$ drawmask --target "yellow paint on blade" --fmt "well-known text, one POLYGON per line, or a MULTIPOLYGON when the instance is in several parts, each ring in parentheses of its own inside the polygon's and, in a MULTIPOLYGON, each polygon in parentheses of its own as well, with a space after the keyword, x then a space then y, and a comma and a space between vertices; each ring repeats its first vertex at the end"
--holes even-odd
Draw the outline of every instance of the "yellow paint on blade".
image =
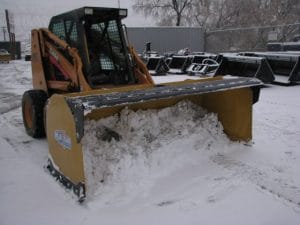
POLYGON ((49 151, 54 162, 53 162, 59 169, 62 174, 68 178, 75 184, 80 182, 84 183, 83 157, 81 143, 77 143, 76 135, 76 131, 74 118, 65 100, 65 96, 61 95, 53 95, 50 99, 47 108, 46 124, 48 144, 49 146, 49 151), (63 132, 66 140, 61 141, 63 138, 57 138, 58 131, 59 133, 63 132), (68 146, 62 141, 69 142, 68 138, 70 138, 70 150, 68 146))
MULTIPOLYGON (((249 141, 252 137, 252 93, 251 88, 244 88, 232 89, 209 93, 195 95, 174 97, 166 99, 152 100, 136 103, 129 103, 126 105, 92 109, 90 112, 85 115, 84 120, 98 120, 102 118, 108 117, 120 112, 124 107, 134 110, 160 109, 174 105, 180 101, 184 100, 188 100, 206 109, 210 112, 217 113, 219 119, 224 127, 224 131, 230 139, 234 140, 249 141)), ((58 95, 53 95, 50 99, 47 109, 47 135, 50 153, 55 165, 58 166, 60 172, 75 184, 80 182, 85 183, 84 168, 83 151, 81 143, 77 142, 76 133, 75 119, 66 101, 67 98, 77 96, 77 97, 89 95, 108 93, 119 91, 137 90, 143 88, 152 88, 148 86, 137 85, 124 88, 116 88, 108 90, 100 90, 88 92, 83 92, 78 94, 58 95)), ((178 83, 173 83, 170 85, 178 85, 178 83)))

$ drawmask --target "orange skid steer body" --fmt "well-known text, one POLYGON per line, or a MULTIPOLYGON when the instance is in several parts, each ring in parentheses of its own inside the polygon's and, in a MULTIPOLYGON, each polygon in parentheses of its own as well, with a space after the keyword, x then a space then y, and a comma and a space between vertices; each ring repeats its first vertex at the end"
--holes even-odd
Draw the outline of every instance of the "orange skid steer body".
POLYGON ((52 18, 48 29, 43 28, 32 30, 32 73, 33 89, 25 92, 22 101, 23 122, 26 130, 29 135, 36 138, 44 137, 46 133, 49 149, 49 158, 47 167, 50 173, 68 188, 72 189, 80 201, 84 200, 88 192, 86 185, 85 167, 83 157, 83 150, 82 139, 85 133, 84 122, 88 120, 97 120, 117 114, 126 107, 132 110, 160 109, 172 106, 181 101, 188 100, 204 108, 208 111, 217 113, 226 133, 231 140, 249 141, 252 137, 252 105, 259 99, 259 90, 262 83, 255 78, 237 77, 228 78, 218 77, 167 83, 156 85, 146 67, 133 48, 128 45, 121 19, 127 17, 127 9, 84 7, 61 14, 52 18))

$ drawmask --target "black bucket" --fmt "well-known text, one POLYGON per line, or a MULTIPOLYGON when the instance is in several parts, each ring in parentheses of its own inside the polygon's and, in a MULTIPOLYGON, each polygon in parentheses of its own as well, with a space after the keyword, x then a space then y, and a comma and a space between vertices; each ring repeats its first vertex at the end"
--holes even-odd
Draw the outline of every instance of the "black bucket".
POLYGON ((214 76, 225 75, 229 75, 243 77, 254 77, 259 79, 263 82, 266 83, 270 83, 274 81, 274 76, 270 66, 265 58, 261 57, 253 57, 234 55, 226 56, 219 56, 221 57, 221 61, 219 66, 214 75, 214 76))
POLYGON ((300 83, 300 53, 296 54, 295 53, 283 52, 278 53, 258 52, 246 52, 241 54, 248 56, 264 57, 268 62, 270 66, 275 77, 274 83, 278 83, 288 84, 291 83, 300 83))
POLYGON ((148 69, 150 74, 155 76, 156 75, 164 75, 168 72, 169 68, 165 61, 163 56, 158 56, 156 57, 150 57, 147 62, 147 67, 148 69))
POLYGON ((189 56, 172 56, 172 57, 168 65, 169 69, 169 73, 178 74, 182 74, 186 73, 187 66, 188 67, 191 63, 191 57, 189 56))

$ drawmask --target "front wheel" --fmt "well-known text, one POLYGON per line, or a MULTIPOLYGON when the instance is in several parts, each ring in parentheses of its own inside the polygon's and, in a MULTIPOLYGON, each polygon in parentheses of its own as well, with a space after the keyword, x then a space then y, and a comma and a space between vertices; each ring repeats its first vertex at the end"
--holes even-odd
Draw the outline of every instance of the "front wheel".
POLYGON ((25 128, 28 135, 34 138, 40 138, 45 137, 44 116, 44 107, 48 97, 46 93, 42 90, 29 90, 25 92, 24 93, 22 99, 22 109, 23 123, 25 128))

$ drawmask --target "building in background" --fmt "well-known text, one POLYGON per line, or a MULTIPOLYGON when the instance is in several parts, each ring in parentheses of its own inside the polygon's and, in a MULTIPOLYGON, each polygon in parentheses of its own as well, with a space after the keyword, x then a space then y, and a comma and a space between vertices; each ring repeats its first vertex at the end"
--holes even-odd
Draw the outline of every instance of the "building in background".
POLYGON ((204 38, 205 34, 203 28, 199 27, 128 27, 127 30, 129 42, 135 48, 138 53, 142 53, 146 47, 146 43, 151 42, 151 46, 152 50, 157 52, 161 54, 168 52, 176 52, 181 49, 188 48, 192 51, 197 52, 204 50, 204 38))

